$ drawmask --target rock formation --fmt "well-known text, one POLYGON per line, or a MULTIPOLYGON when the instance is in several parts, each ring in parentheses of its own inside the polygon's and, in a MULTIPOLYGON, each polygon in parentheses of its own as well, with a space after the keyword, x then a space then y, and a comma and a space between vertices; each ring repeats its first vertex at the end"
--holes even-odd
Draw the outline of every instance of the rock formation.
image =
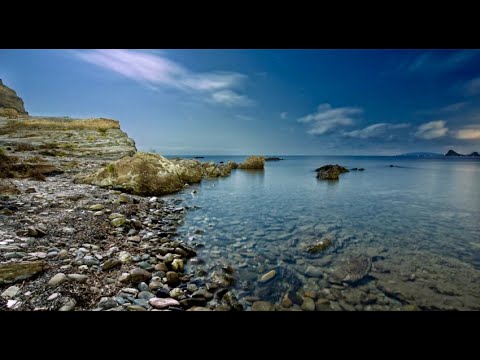
POLYGON ((329 164, 316 169, 317 174, 316 178, 323 180, 338 180, 341 173, 349 172, 349 170, 339 165, 338 164, 334 165, 329 164))
POLYGON ((255 170, 263 170, 264 168, 265 158, 261 156, 249 156, 245 161, 238 165, 239 170, 240 169, 255 170))
POLYGON ((3 84, 2 80, 0 78, 0 117, 14 118, 23 115, 29 115, 25 110, 23 100, 18 96, 14 90, 10 88, 3 84))

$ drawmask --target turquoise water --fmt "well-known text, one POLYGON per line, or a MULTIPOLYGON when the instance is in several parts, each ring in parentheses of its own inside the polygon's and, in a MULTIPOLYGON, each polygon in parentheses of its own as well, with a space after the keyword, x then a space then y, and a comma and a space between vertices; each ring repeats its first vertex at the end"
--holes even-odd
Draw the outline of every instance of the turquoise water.
MULTIPOLYGON (((396 157, 340 157, 285 157, 283 161, 267 162, 264 171, 234 170, 230 177, 204 181, 188 188, 181 195, 187 205, 198 208, 187 213, 179 234, 205 246, 200 251, 200 257, 206 261, 204 269, 220 261, 229 262, 236 270, 236 294, 247 309, 254 298, 280 304, 286 293, 293 291, 301 297, 307 291, 314 292, 314 299, 325 305, 318 305, 316 309, 337 310, 384 310, 399 309, 409 305, 424 309, 480 309, 480 290, 477 286, 480 272, 480 161, 474 158, 421 159, 396 157), (335 283, 331 279, 349 256, 366 256, 373 260, 371 270, 361 283, 351 285, 335 283), (363 167, 366 171, 341 174, 339 182, 316 180, 314 169, 326 164, 339 164, 348 168, 363 167), (326 238, 332 239, 333 246, 320 254, 312 255, 305 251, 305 246, 326 238), (276 277, 268 283, 258 282, 262 274, 276 269, 276 277)), ((246 157, 216 156, 198 160, 216 162, 232 160, 240 162, 246 157)), ((197 268, 192 266, 189 271, 195 272, 197 268)))

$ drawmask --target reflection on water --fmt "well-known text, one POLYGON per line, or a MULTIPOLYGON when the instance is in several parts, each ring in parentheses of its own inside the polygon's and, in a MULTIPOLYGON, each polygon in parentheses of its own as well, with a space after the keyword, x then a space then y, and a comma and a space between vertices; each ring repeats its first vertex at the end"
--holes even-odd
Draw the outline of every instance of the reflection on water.
MULTIPOLYGON (((480 161, 472 159, 421 159, 370 157, 287 157, 285 161, 268 162, 264 171, 235 170, 230 177, 216 181, 205 181, 196 186, 197 194, 184 193, 186 204, 200 206, 198 210, 188 212, 180 232, 182 236, 189 235, 205 245, 199 255, 210 264, 227 260, 236 270, 236 291, 239 298, 248 308, 251 297, 269 301, 280 306, 286 297, 301 306, 305 293, 314 298, 316 310, 376 310, 405 308, 436 309, 480 309, 480 161), (364 167, 366 171, 341 174, 338 182, 316 180, 314 169, 327 163, 339 164, 348 167, 364 167), (318 254, 309 254, 305 247, 326 238, 332 239, 333 246, 318 254), (345 271, 356 277, 364 275, 359 283, 349 284, 338 280, 345 271), (276 269, 276 277, 267 283, 260 283, 261 274, 276 269), (206 232, 202 235, 193 234, 198 228, 206 232), (401 167, 389 167, 390 163, 401 167)), ((211 157, 204 161, 242 161, 234 157, 211 157)), ((196 272, 199 267, 191 266, 188 271, 196 272)))

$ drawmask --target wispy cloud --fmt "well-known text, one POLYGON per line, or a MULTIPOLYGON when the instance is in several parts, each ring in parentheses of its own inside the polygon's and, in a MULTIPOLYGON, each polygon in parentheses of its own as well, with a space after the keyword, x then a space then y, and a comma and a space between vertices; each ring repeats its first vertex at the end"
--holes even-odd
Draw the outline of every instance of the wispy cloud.
POLYGON ((463 90, 466 96, 471 96, 479 94, 480 94, 480 77, 476 77, 466 82, 463 86, 463 90))
POLYGON ((344 132, 343 135, 347 137, 363 139, 374 138, 388 138, 387 132, 391 130, 407 128, 411 125, 407 123, 392 124, 394 123, 378 123, 369 126, 362 129, 355 130, 348 132, 344 132))
POLYGON ((135 50, 110 50, 84 50, 75 52, 77 57, 87 62, 109 70, 153 88, 160 86, 173 87, 183 91, 203 93, 211 93, 206 98, 227 106, 239 105, 241 106, 251 101, 247 96, 238 94, 231 90, 240 87, 248 77, 239 73, 218 71, 201 73, 192 71, 168 59, 162 54, 156 54, 135 50))
POLYGON ((216 103, 222 104, 229 107, 236 106, 249 106, 253 105, 253 101, 246 96, 239 94, 231 90, 226 89, 213 93, 210 100, 211 102, 216 103))
POLYGON ((467 140, 480 140, 480 125, 471 125, 456 131, 454 136, 458 139, 467 140))
POLYGON ((251 121, 255 120, 255 118, 251 116, 247 115, 240 114, 236 114, 235 117, 240 120, 245 121, 251 121))
POLYGON ((420 125, 414 135, 418 138, 429 140, 442 137, 446 135, 449 129, 445 127, 446 122, 442 120, 433 121, 420 125))
POLYGON ((287 119, 288 115, 288 114, 287 112, 284 112, 280 113, 280 118, 283 119, 287 119))
POLYGON ((408 70, 412 72, 422 71, 435 72, 450 71, 463 66, 473 59, 480 55, 480 51, 475 49, 461 50, 453 52, 447 52, 444 50, 439 50, 426 52, 419 55, 408 65, 408 70))
POLYGON ((309 124, 310 126, 308 133, 314 135, 321 135, 331 131, 337 128, 352 125, 354 122, 354 116, 362 113, 362 109, 355 107, 347 107, 333 108, 329 103, 325 103, 318 106, 317 111, 313 113, 297 119, 297 122, 309 124))

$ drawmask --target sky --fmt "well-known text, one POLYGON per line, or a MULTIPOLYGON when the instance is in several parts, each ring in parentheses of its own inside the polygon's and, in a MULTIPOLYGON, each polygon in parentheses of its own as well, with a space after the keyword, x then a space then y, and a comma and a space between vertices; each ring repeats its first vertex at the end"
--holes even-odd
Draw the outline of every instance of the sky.
POLYGON ((219 49, 117 50, 111 49, 7 50, 0 50, 0 78, 24 100, 27 112, 35 116, 104 117, 119 120, 122 128, 134 139, 140 151, 154 151, 167 155, 247 155, 252 154, 275 155, 395 155, 408 152, 424 151, 445 153, 449 148, 461 153, 480 151, 480 50, 466 49, 443 50, 421 49, 410 50, 284 49, 219 49))

